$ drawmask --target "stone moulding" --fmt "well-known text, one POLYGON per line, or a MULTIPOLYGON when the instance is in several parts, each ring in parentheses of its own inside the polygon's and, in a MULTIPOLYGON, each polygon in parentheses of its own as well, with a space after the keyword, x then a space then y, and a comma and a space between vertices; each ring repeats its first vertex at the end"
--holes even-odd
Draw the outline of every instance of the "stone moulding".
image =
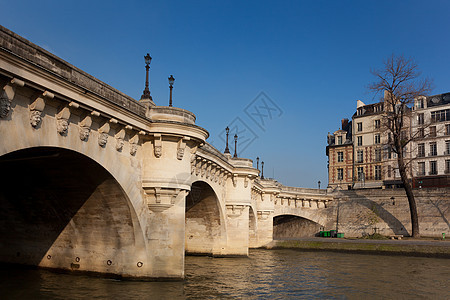
POLYGON ((244 209, 250 205, 246 204, 226 204, 226 209, 228 218, 229 217, 234 218, 238 217, 242 215, 244 209))
POLYGON ((175 205, 175 202, 178 196, 182 193, 186 195, 188 191, 180 188, 174 188, 152 187, 144 187, 146 197, 147 205, 150 210, 154 212, 162 212, 170 208, 175 205))
POLYGON ((258 210, 257 212, 257 216, 259 220, 268 220, 271 214, 275 213, 274 212, 273 210, 258 210))

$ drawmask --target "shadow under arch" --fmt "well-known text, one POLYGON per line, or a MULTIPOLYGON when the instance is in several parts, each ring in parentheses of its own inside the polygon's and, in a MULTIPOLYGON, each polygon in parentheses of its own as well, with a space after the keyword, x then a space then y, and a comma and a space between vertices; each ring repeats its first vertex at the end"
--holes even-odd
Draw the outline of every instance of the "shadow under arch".
POLYGON ((257 223, 255 211, 253 206, 251 204, 249 207, 249 246, 250 248, 254 248, 258 246, 258 241, 257 232, 258 228, 257 227, 257 223))
POLYGON ((126 265, 133 263, 139 255, 142 260, 142 246, 145 245, 137 217, 128 197, 116 179, 104 168, 91 158, 72 150, 54 147, 33 147, 15 151, 0 156, 0 181, 2 185, 0 192, 0 258, 2 262, 15 263, 61 269, 117 274, 127 274, 126 265))
POLYGON ((306 218, 294 215, 287 215, 280 215, 273 218, 273 239, 292 239, 306 237, 313 237, 320 231, 323 226, 318 223, 306 218))
POLYGON ((185 250, 187 255, 220 255, 226 244, 226 229, 223 209, 216 193, 212 187, 207 183, 203 181, 194 181, 191 187, 191 190, 186 197, 185 228, 185 250))

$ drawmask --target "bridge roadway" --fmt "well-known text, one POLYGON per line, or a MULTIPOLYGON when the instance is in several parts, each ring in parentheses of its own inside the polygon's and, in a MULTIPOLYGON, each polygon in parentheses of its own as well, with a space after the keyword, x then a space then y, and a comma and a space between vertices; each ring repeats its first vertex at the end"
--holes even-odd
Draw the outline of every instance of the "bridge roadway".
POLYGON ((272 241, 274 217, 285 215, 297 216, 323 225, 328 213, 327 205, 332 199, 325 191, 285 187, 274 180, 262 180, 250 159, 236 158, 223 154, 206 142, 209 132, 195 124, 195 114, 179 108, 158 106, 150 99, 137 101, 8 30, 0 25, 0 163, 2 188, 0 192, 0 261, 66 270, 94 272, 132 278, 151 279, 179 279, 184 277, 184 254, 190 253, 224 256, 247 256, 249 247, 259 247, 272 241))

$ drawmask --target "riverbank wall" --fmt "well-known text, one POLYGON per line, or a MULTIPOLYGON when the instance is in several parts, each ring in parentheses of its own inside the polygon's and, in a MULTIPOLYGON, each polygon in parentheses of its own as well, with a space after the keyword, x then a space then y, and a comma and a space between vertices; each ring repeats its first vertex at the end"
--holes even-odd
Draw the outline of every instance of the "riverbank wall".
POLYGON ((394 241, 388 240, 359 240, 311 238, 310 239, 294 240, 275 240, 262 248, 267 249, 292 249, 304 251, 325 251, 370 254, 393 255, 428 257, 445 258, 450 258, 450 241, 433 241, 411 240, 394 241))
MULTIPOLYGON (((359 237, 376 233, 387 236, 392 235, 398 235, 411 236, 411 231, 410 212, 407 198, 403 189, 362 189, 360 190, 338 191, 332 193, 335 198, 329 205, 331 210, 323 229, 328 230, 332 229, 345 234, 345 237, 359 237)), ((418 211, 420 231, 421 235, 431 237, 442 237, 442 232, 449 236, 450 232, 450 189, 442 188, 429 189, 414 189, 418 211)))

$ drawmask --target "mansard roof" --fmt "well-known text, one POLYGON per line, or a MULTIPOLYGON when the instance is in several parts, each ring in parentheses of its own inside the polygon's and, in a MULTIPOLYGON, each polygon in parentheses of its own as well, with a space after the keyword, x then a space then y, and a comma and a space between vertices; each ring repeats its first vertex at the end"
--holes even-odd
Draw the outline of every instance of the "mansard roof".
POLYGON ((448 93, 447 93, 436 95, 426 97, 427 105, 427 107, 432 107, 439 106, 443 105, 450 104, 450 92, 448 93))

